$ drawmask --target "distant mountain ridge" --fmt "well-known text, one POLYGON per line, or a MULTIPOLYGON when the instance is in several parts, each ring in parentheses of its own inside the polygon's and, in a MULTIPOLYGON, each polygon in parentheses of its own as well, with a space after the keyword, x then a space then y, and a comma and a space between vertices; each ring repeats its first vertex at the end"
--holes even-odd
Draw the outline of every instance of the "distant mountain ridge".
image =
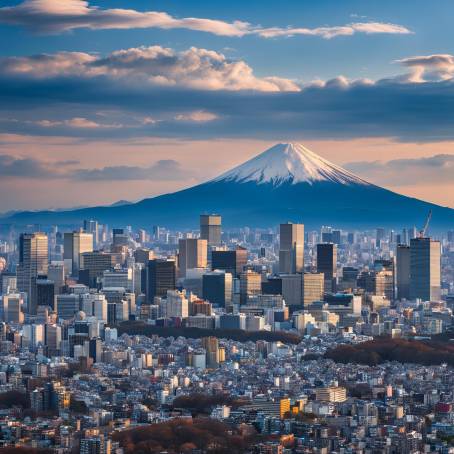
POLYGON ((271 227, 285 221, 301 221, 311 228, 318 228, 321 224, 347 228, 388 227, 398 228, 422 225, 430 208, 433 213, 431 229, 441 229, 454 228, 454 210, 398 194, 370 183, 321 157, 299 144, 282 143, 274 146, 259 155, 207 182, 180 191, 142 200, 134 203, 61 211, 22 212, 0 219, 0 223, 29 224, 34 223, 68 225, 80 225, 83 219, 94 219, 112 226, 130 225, 143 228, 159 225, 174 228, 193 228, 198 226, 199 214, 213 212, 223 215, 223 225, 227 227, 271 227))

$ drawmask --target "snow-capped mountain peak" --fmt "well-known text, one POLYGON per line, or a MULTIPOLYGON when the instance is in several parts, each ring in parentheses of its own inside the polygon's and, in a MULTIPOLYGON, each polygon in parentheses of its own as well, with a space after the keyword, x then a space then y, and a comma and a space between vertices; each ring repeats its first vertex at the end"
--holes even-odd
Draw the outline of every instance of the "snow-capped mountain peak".
POLYGON ((313 184, 315 182, 324 181, 349 185, 368 185, 370 184, 346 170, 332 163, 297 143, 279 143, 242 164, 217 177, 214 181, 256 182, 257 184, 270 183, 276 186, 286 183, 296 184, 301 183, 313 184))

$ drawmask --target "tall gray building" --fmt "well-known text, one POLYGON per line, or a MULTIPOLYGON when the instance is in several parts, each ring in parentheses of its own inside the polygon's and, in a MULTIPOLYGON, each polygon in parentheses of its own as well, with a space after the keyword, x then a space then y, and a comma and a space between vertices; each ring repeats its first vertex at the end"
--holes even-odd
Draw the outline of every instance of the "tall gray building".
POLYGON ((424 301, 435 301, 441 299, 441 253, 440 242, 429 238, 413 238, 410 242, 410 299, 420 298, 424 301))
POLYGON ((81 254, 93 251, 93 233, 77 232, 68 232, 64 234, 64 258, 65 266, 70 274, 77 277, 81 268, 80 263, 81 254))
POLYGON ((32 301, 35 294, 33 287, 36 283, 36 278, 40 275, 47 275, 48 267, 48 236, 44 233, 38 232, 30 234, 21 234, 19 240, 19 262, 17 272, 17 287, 22 292, 27 292, 28 298, 28 313, 36 315, 36 301, 32 301))
POLYGON ((323 273, 325 278, 325 292, 335 292, 337 287, 337 245, 332 243, 322 243, 317 245, 317 273, 323 273))
POLYGON ((401 244, 397 246, 396 259, 396 278, 397 294, 397 298, 401 300, 404 299, 410 299, 410 246, 405 244, 401 244))
POLYGON ((186 277, 187 270, 197 268, 207 268, 207 254, 208 248, 206 239, 187 238, 179 240, 179 269, 181 277, 186 277))
POLYGON ((221 244, 221 229, 222 219, 220 215, 216 214, 206 215, 208 214, 201 214, 200 217, 200 235, 201 239, 207 240, 209 246, 217 246, 221 244))
POLYGON ((280 225, 280 239, 279 262, 279 269, 280 273, 289 274, 300 273, 304 271, 304 224, 285 223, 280 225))

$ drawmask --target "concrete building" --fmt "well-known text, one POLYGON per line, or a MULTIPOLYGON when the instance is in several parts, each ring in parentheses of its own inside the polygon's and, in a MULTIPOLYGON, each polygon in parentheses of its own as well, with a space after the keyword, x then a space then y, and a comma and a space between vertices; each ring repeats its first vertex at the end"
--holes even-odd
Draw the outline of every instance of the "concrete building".
POLYGON ((410 298, 414 299, 418 298, 424 301, 436 301, 441 299, 441 251, 440 242, 427 238, 415 238, 410 241, 410 298))
POLYGON ((280 273, 288 274, 301 273, 304 269, 304 224, 285 223, 280 225, 280 238, 279 261, 279 269, 280 273))

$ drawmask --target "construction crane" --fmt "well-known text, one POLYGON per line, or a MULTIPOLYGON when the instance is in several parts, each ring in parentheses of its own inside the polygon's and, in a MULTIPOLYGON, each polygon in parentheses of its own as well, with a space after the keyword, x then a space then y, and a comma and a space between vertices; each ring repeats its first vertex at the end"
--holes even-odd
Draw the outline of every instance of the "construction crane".
POLYGON ((420 238, 424 238, 426 235, 429 225, 432 215, 432 210, 430 210, 426 219, 425 225, 424 225, 423 229, 419 231, 419 236, 420 238))

